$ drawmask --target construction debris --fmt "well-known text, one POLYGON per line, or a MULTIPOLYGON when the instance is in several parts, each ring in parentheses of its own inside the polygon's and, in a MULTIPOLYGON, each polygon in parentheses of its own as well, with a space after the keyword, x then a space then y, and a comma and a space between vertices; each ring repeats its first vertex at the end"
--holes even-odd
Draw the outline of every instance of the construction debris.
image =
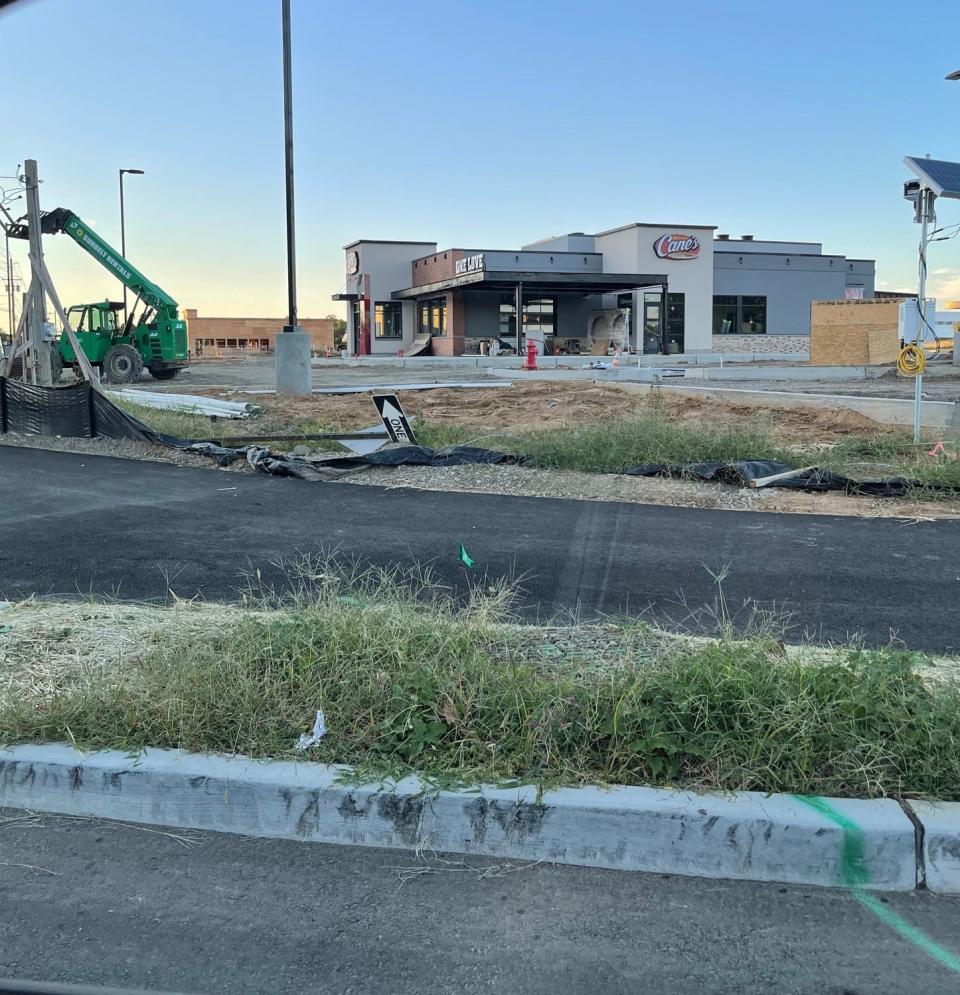
POLYGON ((232 419, 243 419, 260 413, 262 409, 249 402, 230 401, 199 395, 165 393, 125 388, 109 391, 120 399, 146 407, 201 415, 209 417, 232 419))

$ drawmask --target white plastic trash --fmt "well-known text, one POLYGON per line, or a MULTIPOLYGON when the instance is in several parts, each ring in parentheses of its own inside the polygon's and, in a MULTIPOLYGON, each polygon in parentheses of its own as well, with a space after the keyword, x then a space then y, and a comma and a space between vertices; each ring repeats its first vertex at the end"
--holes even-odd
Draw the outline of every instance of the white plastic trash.
POLYGON ((320 740, 326 733, 326 726, 324 714, 322 710, 317 710, 314 725, 310 734, 301 734, 298 739, 296 746, 298 750, 304 751, 318 744, 320 740))

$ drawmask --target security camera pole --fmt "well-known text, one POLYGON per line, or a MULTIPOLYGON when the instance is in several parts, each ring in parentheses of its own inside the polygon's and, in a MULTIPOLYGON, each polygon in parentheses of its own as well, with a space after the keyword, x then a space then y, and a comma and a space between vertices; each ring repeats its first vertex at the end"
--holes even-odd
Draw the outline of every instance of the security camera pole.
POLYGON ((275 338, 276 385, 278 394, 309 396, 311 392, 311 371, 310 338, 298 324, 296 282, 293 134, 292 101, 291 34, 290 0, 281 0, 283 48, 283 84, 285 152, 287 273, 288 299, 288 320, 281 334, 275 338))

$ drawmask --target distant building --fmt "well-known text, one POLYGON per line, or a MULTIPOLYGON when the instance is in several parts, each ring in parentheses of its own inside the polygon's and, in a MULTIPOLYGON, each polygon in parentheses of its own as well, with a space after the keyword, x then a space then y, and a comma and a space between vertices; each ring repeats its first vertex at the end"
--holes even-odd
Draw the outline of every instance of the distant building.
MULTIPOLYGON (((187 323, 188 338, 191 355, 198 357, 234 356, 243 353, 273 351, 275 337, 282 332, 286 318, 254 318, 199 317, 197 309, 182 309, 182 314, 187 323)), ((334 320, 329 318, 308 319, 300 319, 300 324, 311 336, 311 348, 314 353, 322 353, 334 348, 334 320)))

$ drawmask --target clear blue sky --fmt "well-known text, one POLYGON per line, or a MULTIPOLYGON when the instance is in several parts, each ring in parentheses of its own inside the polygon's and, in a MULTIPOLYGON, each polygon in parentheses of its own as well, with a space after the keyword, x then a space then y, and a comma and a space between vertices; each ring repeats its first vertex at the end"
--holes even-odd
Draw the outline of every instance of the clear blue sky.
MULTIPOLYGON (((358 237, 437 240, 442 245, 501 248, 568 230, 597 230, 639 220, 717 224, 720 230, 772 238, 822 241, 827 251, 877 259, 879 287, 913 287, 917 230, 901 191, 906 153, 960 160, 960 83, 943 82, 944 73, 960 67, 960 11, 955 0, 932 0, 917 8, 885 0, 783 3, 743 1, 663 3, 567 0, 353 0, 293 0, 295 113, 300 310, 305 317, 340 311, 329 299, 343 281, 342 245, 358 237)), ((285 303, 279 0, 23 0, 0 14, 0 37, 17 62, 9 67, 0 149, 0 174, 30 156, 40 162, 44 206, 69 206, 118 244, 117 168, 125 165, 147 171, 127 181, 128 255, 182 303, 210 315, 281 315, 285 303)), ((50 240, 48 259, 66 302, 117 294, 116 284, 72 245, 50 240)), ((959 239, 937 244, 929 260, 940 292, 960 297, 959 239)), ((943 201, 940 222, 960 221, 960 201, 943 201)))

